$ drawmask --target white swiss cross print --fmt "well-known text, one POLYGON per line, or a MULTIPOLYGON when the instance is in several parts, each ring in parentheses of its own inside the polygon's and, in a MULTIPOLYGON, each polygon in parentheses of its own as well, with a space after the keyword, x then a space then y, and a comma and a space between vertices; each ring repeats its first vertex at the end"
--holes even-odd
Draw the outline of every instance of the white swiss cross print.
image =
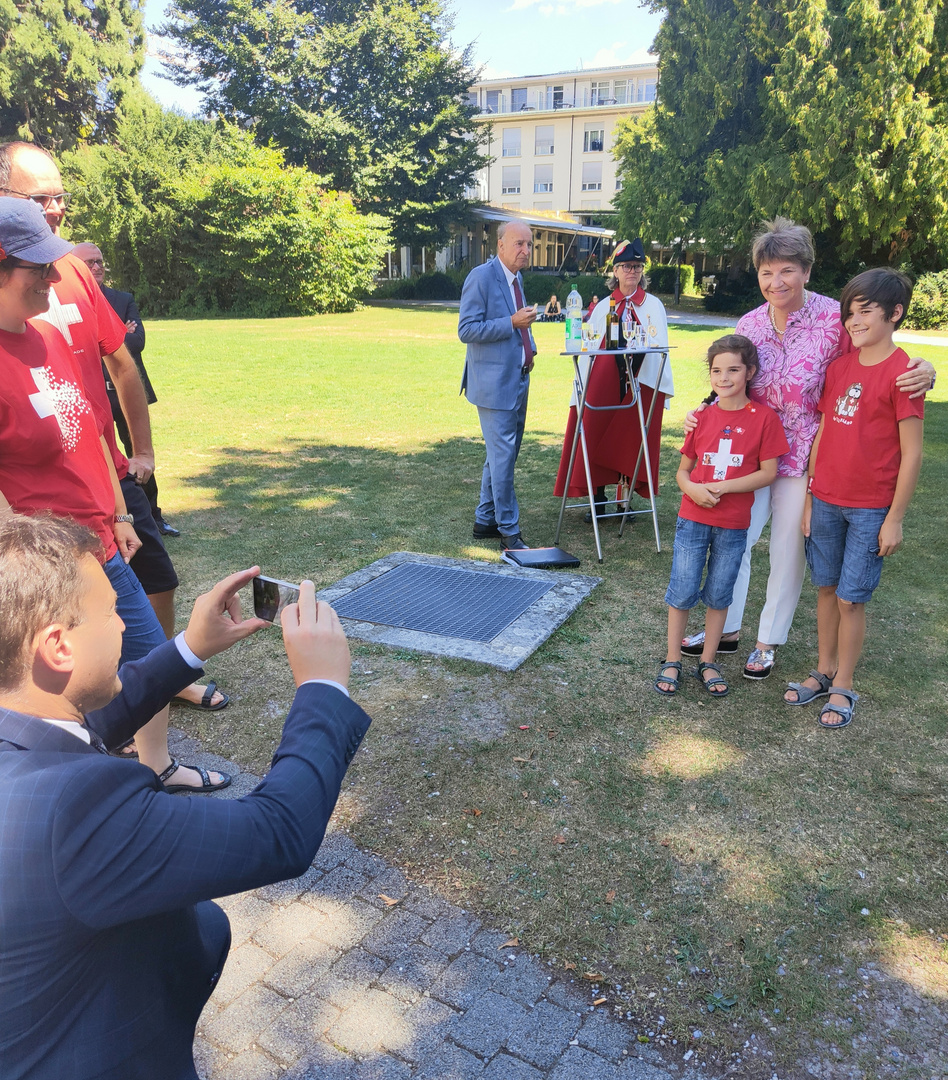
POLYGON ((727 426, 722 433, 725 437, 719 440, 717 452, 708 452, 703 455, 702 465, 710 465, 714 467, 713 480, 719 480, 726 479, 728 467, 739 467, 743 461, 743 454, 731 454, 732 442, 731 435, 733 430, 727 426))
POLYGON ((69 326, 83 322, 79 307, 75 304, 63 304, 59 301, 54 288, 50 288, 49 297, 50 301, 49 310, 35 317, 46 321, 56 327, 62 334, 68 344, 72 346, 73 340, 69 326))
POLYGON ((79 444, 83 414, 91 413, 91 408, 76 385, 56 376, 46 368, 31 368, 31 373, 38 392, 29 396, 30 403, 41 420, 54 415, 59 426, 63 447, 69 452, 75 452, 79 444))

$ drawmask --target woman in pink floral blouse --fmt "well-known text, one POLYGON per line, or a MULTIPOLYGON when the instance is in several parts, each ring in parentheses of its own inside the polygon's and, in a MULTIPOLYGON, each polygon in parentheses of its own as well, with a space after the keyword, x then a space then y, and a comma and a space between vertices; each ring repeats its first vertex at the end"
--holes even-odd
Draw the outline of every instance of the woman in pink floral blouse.
MULTIPOLYGON (((777 478, 771 486, 756 491, 748 540, 718 652, 736 652, 749 583, 751 550, 771 517, 770 566, 766 600, 760 620, 756 644, 743 670, 745 678, 765 679, 774 667, 776 646, 786 642, 802 588, 805 566, 804 539, 801 527, 807 484, 806 478, 809 453, 819 425, 818 405, 828 364, 852 346, 841 324, 838 301, 806 290, 815 256, 810 230, 779 216, 756 236, 752 251, 764 304, 740 318, 735 331, 750 338, 757 347, 761 367, 749 391, 751 398, 772 407, 782 419, 790 448, 779 460, 777 478)), ((926 361, 915 359, 915 368, 897 379, 901 390, 918 397, 934 385, 934 367, 926 361)), ((700 634, 683 641, 683 652, 700 655, 704 636, 700 634)))

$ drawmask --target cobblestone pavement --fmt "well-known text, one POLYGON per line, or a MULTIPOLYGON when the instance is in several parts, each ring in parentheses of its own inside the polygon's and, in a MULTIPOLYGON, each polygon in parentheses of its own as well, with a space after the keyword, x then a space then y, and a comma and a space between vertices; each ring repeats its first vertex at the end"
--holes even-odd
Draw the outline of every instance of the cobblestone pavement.
MULTIPOLYGON (((199 1022, 194 1055, 201 1080, 575 1080, 706 1080, 709 1072, 688 1069, 680 1050, 681 1065, 669 1064, 653 1049, 639 1044, 626 1024, 591 1004, 590 991, 556 979, 550 968, 517 948, 503 948, 508 936, 484 926, 475 917, 414 884, 378 856, 361 851, 344 833, 329 832, 310 870, 301 878, 220 900, 230 919, 234 939, 223 976, 199 1022)), ((258 779, 172 730, 172 754, 235 775, 233 786, 215 797, 238 797, 253 789, 258 779)))

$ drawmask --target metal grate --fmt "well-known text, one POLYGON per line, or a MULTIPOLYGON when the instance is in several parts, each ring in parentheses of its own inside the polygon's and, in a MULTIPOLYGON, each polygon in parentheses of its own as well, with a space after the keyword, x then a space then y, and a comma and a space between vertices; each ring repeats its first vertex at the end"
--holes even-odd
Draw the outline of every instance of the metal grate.
POLYGON ((339 617, 480 642, 489 642, 513 622, 538 599, 554 587, 554 583, 505 575, 415 563, 408 563, 397 566, 332 603, 339 617))

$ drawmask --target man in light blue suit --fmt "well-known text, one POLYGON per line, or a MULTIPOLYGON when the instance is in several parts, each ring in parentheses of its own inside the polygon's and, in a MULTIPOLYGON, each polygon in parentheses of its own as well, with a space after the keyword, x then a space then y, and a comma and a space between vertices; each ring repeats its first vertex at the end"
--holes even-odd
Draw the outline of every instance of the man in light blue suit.
POLYGON ((533 233, 525 223, 509 220, 498 228, 498 256, 472 270, 465 281, 461 297, 458 335, 467 347, 461 390, 477 408, 486 450, 479 504, 475 513, 473 535, 476 540, 499 537, 506 549, 524 549, 528 546, 521 535, 519 508, 514 488, 514 470, 524 431, 531 371, 537 349, 529 328, 537 316, 536 306, 525 306, 520 271, 530 263, 533 233))

